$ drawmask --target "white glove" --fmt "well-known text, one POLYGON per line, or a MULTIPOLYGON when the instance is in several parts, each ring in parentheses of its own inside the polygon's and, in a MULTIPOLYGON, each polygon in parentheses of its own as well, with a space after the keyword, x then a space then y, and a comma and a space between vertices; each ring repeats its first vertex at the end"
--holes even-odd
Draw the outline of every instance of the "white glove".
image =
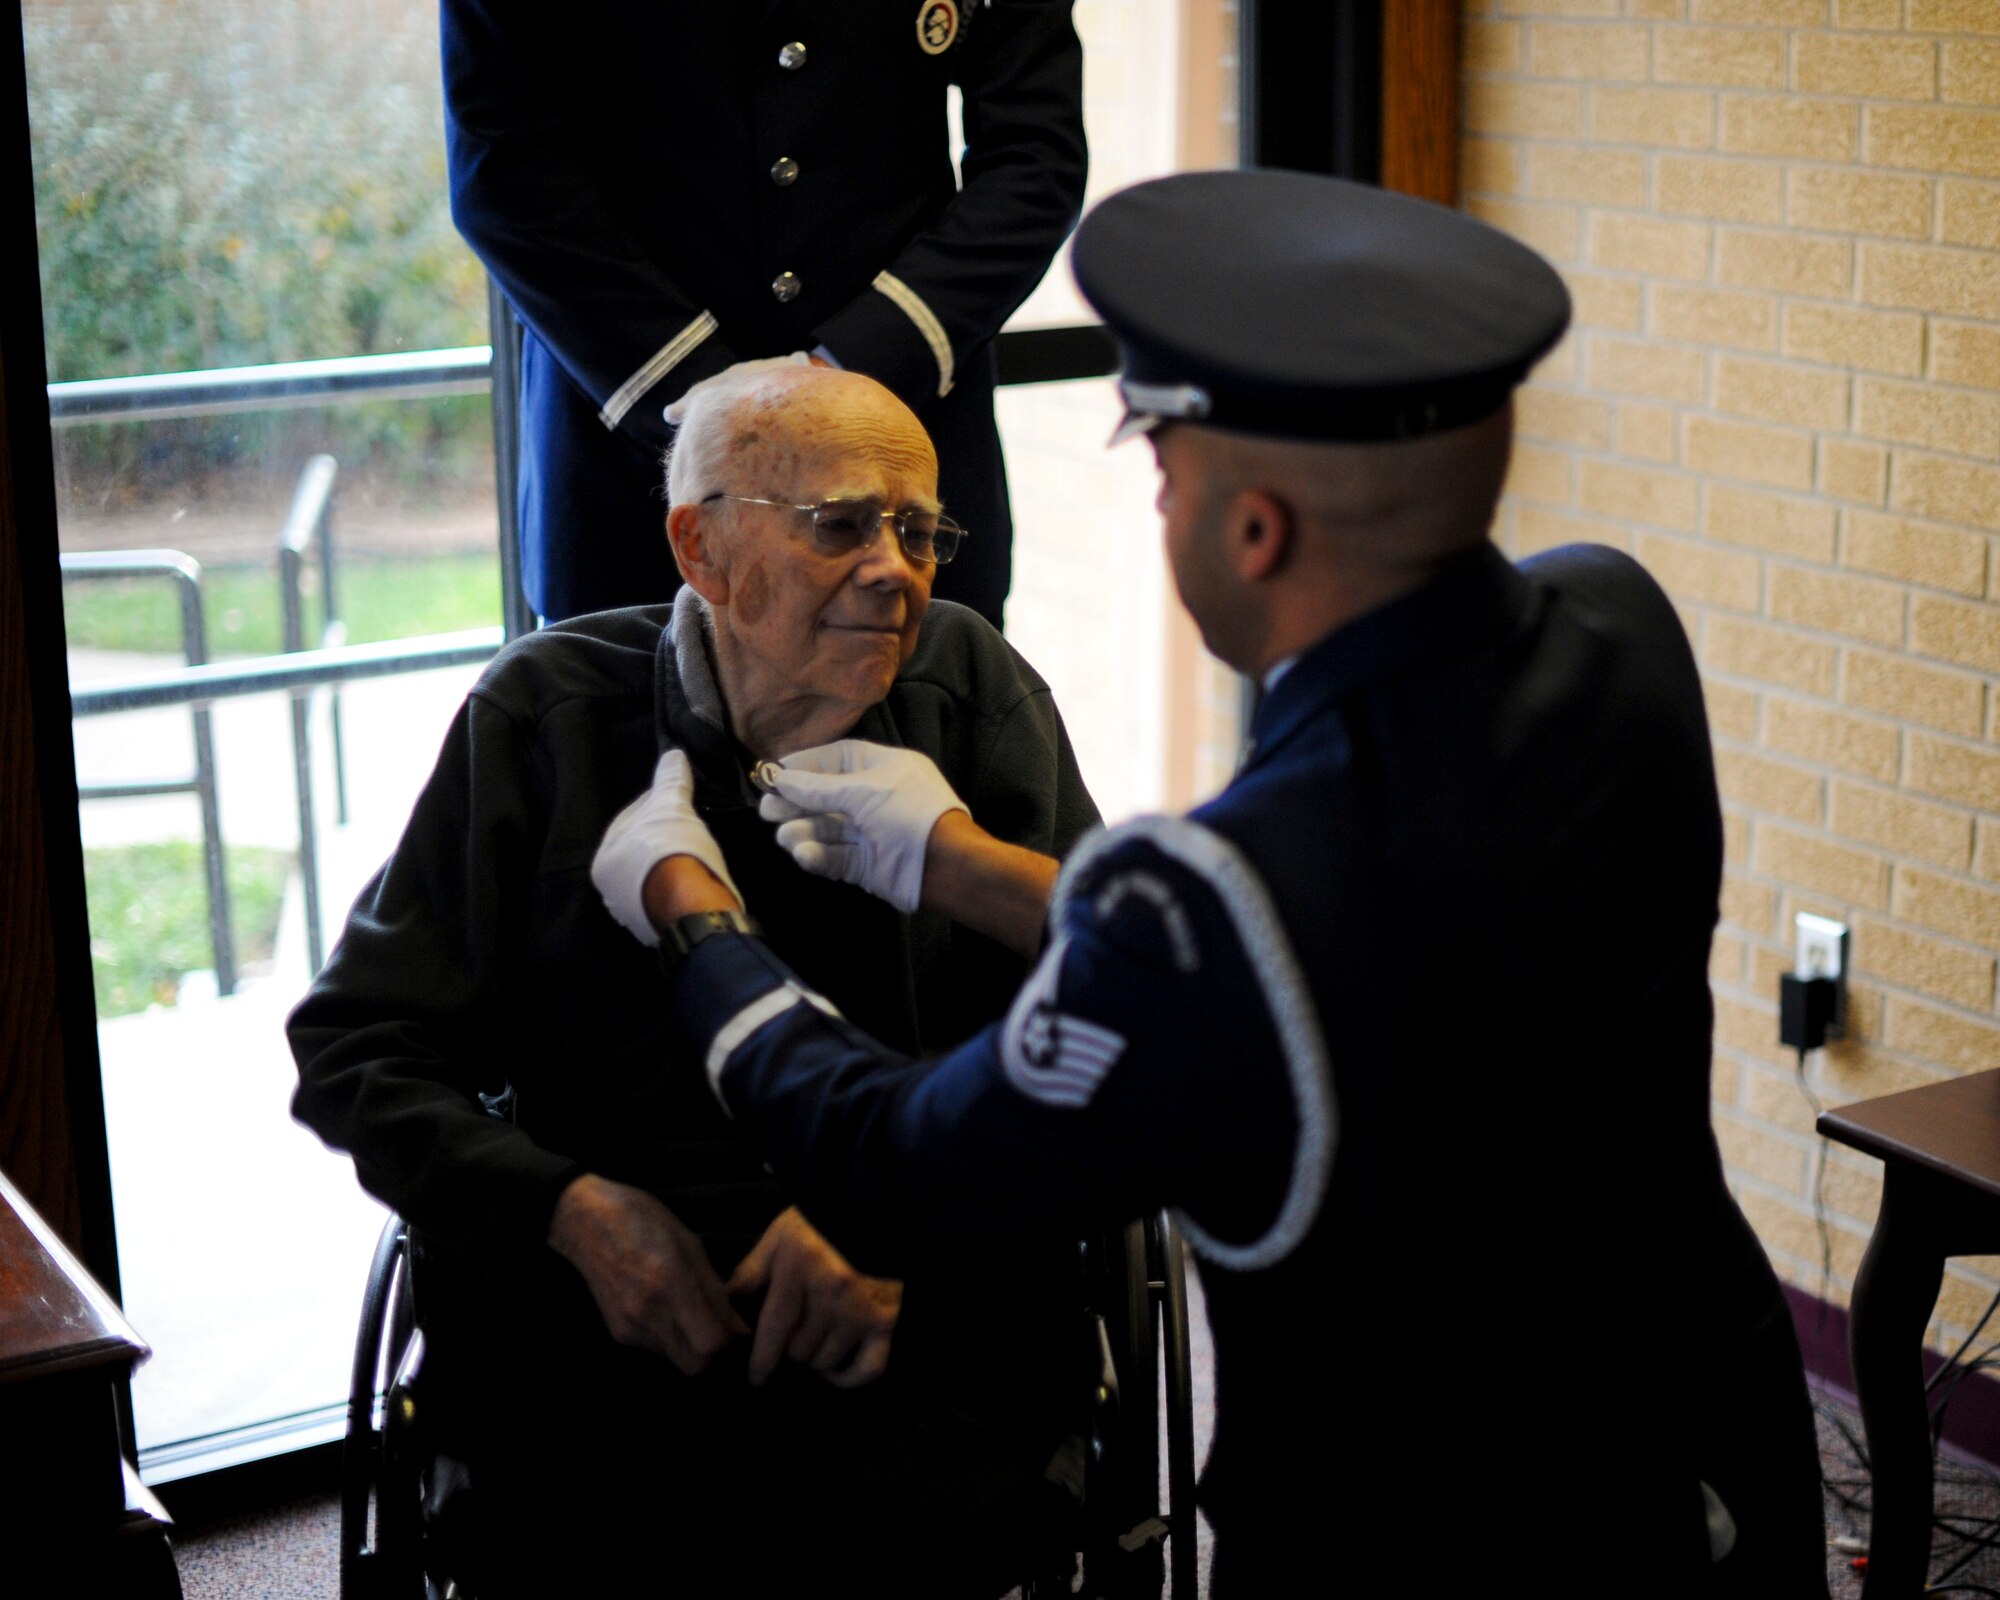
POLYGON ((758 372, 786 367, 812 365, 812 354, 801 350, 784 356, 752 359, 738 362, 693 385, 678 398, 663 407, 663 419, 671 426, 678 427, 684 419, 690 401, 712 386, 719 387, 758 372))
POLYGON ((801 751, 762 768, 771 789, 760 802, 760 816, 781 823, 775 837, 803 870, 860 887, 907 913, 919 905, 928 839, 939 818, 952 810, 968 811, 929 757, 915 751, 848 739, 801 751))
POLYGON ((673 855, 689 855, 704 864, 741 902, 742 898, 729 872, 719 845, 692 805, 692 772, 685 754, 676 748, 660 755, 651 786, 612 820, 591 864, 591 878, 611 915, 643 944, 657 947, 660 938, 643 909, 642 888, 654 865, 673 855))

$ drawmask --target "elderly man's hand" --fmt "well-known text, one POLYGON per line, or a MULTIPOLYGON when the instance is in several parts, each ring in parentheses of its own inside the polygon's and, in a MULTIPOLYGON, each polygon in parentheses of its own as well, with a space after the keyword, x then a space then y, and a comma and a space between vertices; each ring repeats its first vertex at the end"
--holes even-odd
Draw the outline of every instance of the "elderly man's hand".
POLYGON ((733 1307, 699 1240, 653 1194, 587 1173, 568 1185, 558 1200, 549 1231, 550 1246, 577 1266, 615 1340, 664 1355, 682 1374, 695 1375, 734 1339, 750 1332, 733 1307))
POLYGON ((726 1285, 731 1296, 764 1294, 747 1371, 751 1384, 764 1384, 785 1357, 804 1363, 840 1388, 858 1387, 878 1378, 886 1368, 892 1334, 900 1310, 902 1285, 858 1273, 793 1207, 780 1214, 737 1268, 726 1285))
POLYGON ((741 899, 716 840, 693 807, 692 772, 685 753, 668 749, 658 760, 652 785, 613 819, 592 861, 591 877, 612 916, 644 944, 656 947, 660 936, 647 908, 646 885, 654 867, 671 856, 688 856, 701 863, 740 905, 741 899))
POLYGON ((850 738, 796 752, 760 769, 771 788, 760 803, 760 816, 781 823, 775 837, 804 870, 859 886, 907 913, 921 904, 926 854, 933 828, 946 813, 968 810, 932 761, 922 753, 850 738))

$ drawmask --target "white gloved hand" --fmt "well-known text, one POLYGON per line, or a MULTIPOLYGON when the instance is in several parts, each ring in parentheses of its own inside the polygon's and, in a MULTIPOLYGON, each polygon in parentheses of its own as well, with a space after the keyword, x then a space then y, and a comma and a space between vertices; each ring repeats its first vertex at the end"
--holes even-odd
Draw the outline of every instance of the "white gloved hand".
POLYGON ((772 790, 760 802, 760 816, 781 823, 775 837, 803 870, 860 887, 907 913, 919 906, 928 839, 939 818, 952 810, 968 810, 930 759, 915 751, 848 739, 794 753, 763 768, 772 790))
POLYGON ((712 387, 720 387, 759 372, 787 367, 813 365, 813 357, 808 351, 800 350, 784 356, 752 359, 738 362, 693 385, 678 398, 665 406, 662 411, 663 419, 671 426, 678 427, 684 419, 689 402, 712 387))
POLYGON ((656 864, 673 855, 689 855, 704 864, 741 902, 742 898, 729 872, 719 845, 692 805, 692 771, 684 753, 676 748, 660 755, 651 786, 612 820, 591 864, 590 875, 611 915, 643 944, 657 947, 660 938, 643 909, 643 885, 656 864))

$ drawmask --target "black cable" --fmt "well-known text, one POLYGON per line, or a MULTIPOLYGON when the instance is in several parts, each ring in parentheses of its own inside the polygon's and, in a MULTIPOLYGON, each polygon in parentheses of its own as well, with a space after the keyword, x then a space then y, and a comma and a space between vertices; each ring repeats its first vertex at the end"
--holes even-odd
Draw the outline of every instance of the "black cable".
POLYGON ((2000 1291, 1996 1291, 1995 1295, 1976 1324, 1949 1358, 1925 1383, 1926 1394, 1936 1386, 1946 1371, 1956 1364, 1975 1340, 2000 1306, 2000 1291))

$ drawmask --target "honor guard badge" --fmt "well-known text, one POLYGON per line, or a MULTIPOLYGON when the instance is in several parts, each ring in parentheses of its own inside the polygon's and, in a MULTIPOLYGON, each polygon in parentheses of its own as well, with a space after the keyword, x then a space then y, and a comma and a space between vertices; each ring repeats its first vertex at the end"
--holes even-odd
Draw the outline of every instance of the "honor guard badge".
POLYGON ((960 11, 956 0, 924 0, 919 9, 916 26, 919 44, 926 55, 939 56, 950 47, 956 38, 960 27, 960 11))

